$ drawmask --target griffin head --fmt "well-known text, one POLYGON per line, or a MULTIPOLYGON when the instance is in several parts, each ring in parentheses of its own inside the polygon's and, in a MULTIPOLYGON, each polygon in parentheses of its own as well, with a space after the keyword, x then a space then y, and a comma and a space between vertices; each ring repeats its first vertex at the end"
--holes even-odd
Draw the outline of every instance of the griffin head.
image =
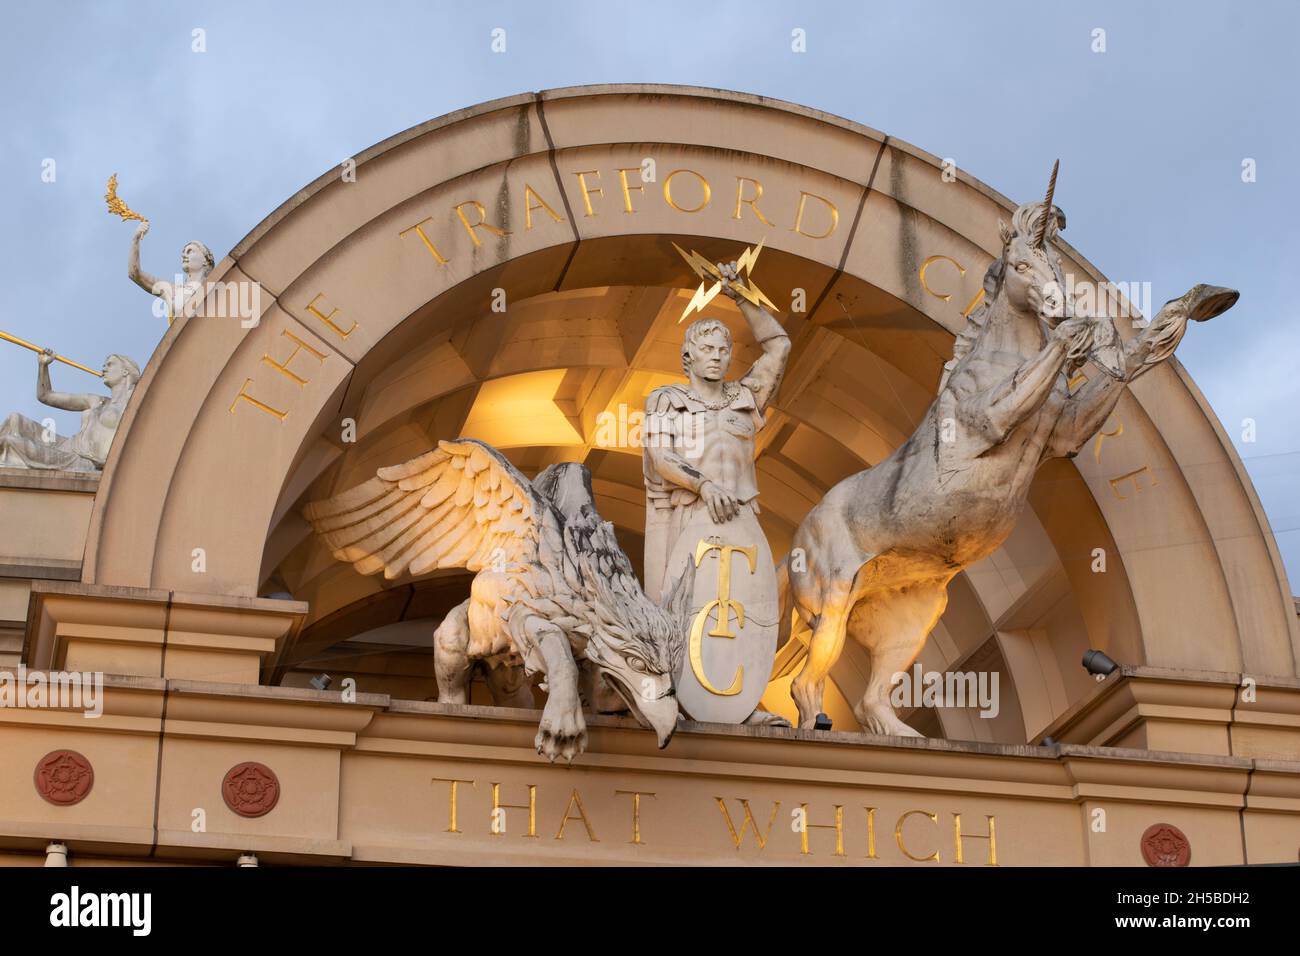
POLYGON ((671 639, 672 624, 662 610, 663 627, 654 627, 648 614, 645 622, 650 625, 650 632, 627 631, 620 627, 594 628, 586 649, 586 657, 621 698, 641 726, 653 731, 661 749, 667 746, 677 728, 677 698, 673 683, 672 657, 652 632, 661 631, 664 639, 671 639))

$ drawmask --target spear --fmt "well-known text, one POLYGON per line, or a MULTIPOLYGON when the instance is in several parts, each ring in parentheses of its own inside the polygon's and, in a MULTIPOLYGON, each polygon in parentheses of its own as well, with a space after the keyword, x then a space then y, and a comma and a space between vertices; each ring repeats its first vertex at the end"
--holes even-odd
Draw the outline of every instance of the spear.
MULTIPOLYGON (((42 348, 22 339, 0 330, 0 340, 7 341, 38 353, 44 352, 42 348)), ((103 373, 56 354, 53 358, 58 361, 101 378, 103 373)))

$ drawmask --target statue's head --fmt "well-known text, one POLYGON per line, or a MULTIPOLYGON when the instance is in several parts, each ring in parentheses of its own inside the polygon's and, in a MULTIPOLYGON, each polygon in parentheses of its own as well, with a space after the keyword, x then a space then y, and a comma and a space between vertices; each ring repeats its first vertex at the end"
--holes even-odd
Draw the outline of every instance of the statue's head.
POLYGON ((1002 293, 1015 311, 1035 314, 1053 327, 1071 315, 1072 309, 1066 293, 1066 285, 1059 258, 1047 240, 1064 226, 1064 215, 1056 206, 1052 207, 1051 222, 1041 240, 1036 240, 1042 220, 1047 217, 1046 204, 1037 202, 1020 206, 1014 215, 1011 228, 1001 223, 1001 235, 1004 243, 1002 256, 990 267, 985 279, 986 297, 991 301, 1002 293))
POLYGON ((104 361, 102 372, 102 381, 107 387, 111 388, 123 381, 127 381, 132 389, 139 380, 142 374, 135 362, 128 357, 118 354, 111 354, 104 361))
POLYGON ((213 254, 204 243, 194 240, 184 246, 181 253, 181 260, 182 268, 187 276, 196 276, 204 277, 211 272, 215 264, 213 254))
POLYGON ((718 319, 705 318, 696 321, 687 328, 681 350, 683 368, 688 376, 693 375, 707 381, 722 381, 729 369, 732 352, 732 336, 726 325, 718 319))
POLYGON ((1009 305, 1018 312, 1032 313, 1053 327, 1074 314, 1059 257, 1051 246, 1051 241, 1066 224, 1064 213, 1052 203, 1057 171, 1054 166, 1045 200, 1019 206, 1013 216, 1011 226, 999 222, 1003 253, 989 268, 984 281, 985 296, 990 303, 1003 294, 1009 305))

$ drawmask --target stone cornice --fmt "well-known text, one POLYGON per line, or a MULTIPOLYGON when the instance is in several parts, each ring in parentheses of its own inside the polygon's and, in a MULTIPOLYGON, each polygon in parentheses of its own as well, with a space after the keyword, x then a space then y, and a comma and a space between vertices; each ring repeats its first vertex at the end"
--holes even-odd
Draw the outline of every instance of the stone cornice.
POLYGON ((0 488, 30 489, 94 494, 99 487, 100 473, 53 471, 0 467, 0 488))
MULTIPOLYGON (((534 752, 537 711, 398 700, 389 696, 108 674, 98 719, 70 711, 0 708, 0 735, 21 765, 60 745, 84 754, 113 801, 89 799, 74 812, 28 797, 11 800, 0 826, 0 848, 29 852, 55 836, 77 853, 219 863, 251 849, 270 862, 501 863, 665 862, 714 864, 755 858, 756 845, 737 857, 718 804, 725 799, 736 825, 746 797, 774 845, 761 858, 777 862, 830 862, 832 803, 843 808, 850 857, 863 861, 868 808, 877 808, 875 860, 894 859, 895 830, 910 813, 909 844, 953 860, 953 822, 960 813, 968 864, 984 865, 986 815, 997 815, 998 855, 1008 863, 1119 861, 1151 820, 1168 820, 1186 829, 1197 819, 1218 821, 1192 839, 1203 862, 1238 859, 1242 825, 1253 836, 1245 861, 1272 860, 1264 835, 1300 816, 1300 762, 1067 744, 1048 747, 886 737, 866 734, 684 722, 665 751, 631 719, 588 715, 590 747, 570 768, 549 764, 534 752), (283 787, 282 806, 265 818, 243 819, 227 812, 219 797, 222 774, 246 759, 260 761, 275 773, 283 787), (819 827, 815 854, 806 857, 791 840, 784 813, 803 802, 819 827), (590 842, 572 807, 574 833, 555 843, 568 793, 581 793, 601 839, 590 842), (513 827, 509 841, 489 835, 484 820, 498 784, 513 827), (629 845, 631 793, 645 790, 645 847, 629 845), (529 786, 538 791, 539 840, 523 839, 529 786), (448 831, 449 780, 462 780, 459 831, 448 831), (1122 836, 1088 835, 1086 823, 1101 808, 1122 836), (675 831, 668 818, 712 836, 702 844, 675 831), (186 830, 193 807, 205 809, 206 830, 186 830)), ((15 797, 32 786, 17 775, 15 797)))

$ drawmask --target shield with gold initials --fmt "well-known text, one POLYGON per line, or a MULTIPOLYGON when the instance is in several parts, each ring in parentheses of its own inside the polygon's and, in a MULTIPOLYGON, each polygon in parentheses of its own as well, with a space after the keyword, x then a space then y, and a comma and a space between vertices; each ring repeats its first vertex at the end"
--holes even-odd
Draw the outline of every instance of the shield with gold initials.
POLYGON ((694 720, 741 724, 755 710, 767 684, 775 656, 779 610, 775 571, 770 549, 755 515, 747 508, 733 520, 718 526, 703 509, 679 534, 666 567, 676 569, 691 564, 696 567, 687 645, 678 671, 676 693, 681 708, 694 720))

